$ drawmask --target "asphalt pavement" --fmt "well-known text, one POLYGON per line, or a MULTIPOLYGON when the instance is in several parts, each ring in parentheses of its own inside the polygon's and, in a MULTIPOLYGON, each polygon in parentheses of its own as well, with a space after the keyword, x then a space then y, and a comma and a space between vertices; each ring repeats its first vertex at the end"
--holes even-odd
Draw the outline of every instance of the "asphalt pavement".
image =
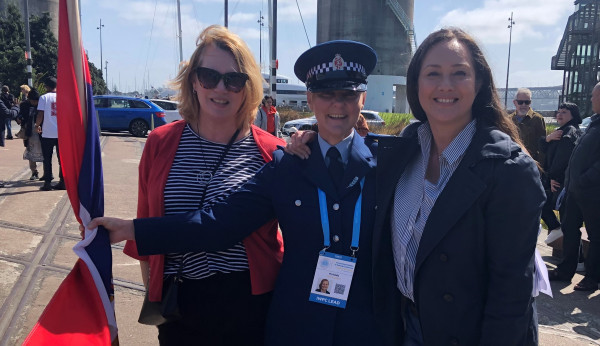
MULTIPOLYGON (((21 158, 24 150, 22 139, 6 140, 6 146, 0 149, 0 181, 4 181, 6 186, 0 189, 0 345, 21 345, 59 285, 75 263, 76 257, 71 249, 79 238, 78 226, 65 191, 38 191, 43 182, 28 180, 30 173, 27 162, 21 158)), ((572 286, 584 277, 577 273, 572 284, 552 283, 554 298, 542 295, 537 299, 539 323, 540 345, 600 345, 600 291, 588 293, 574 291, 572 286)), ((132 137, 127 134, 106 134, 101 137, 104 177, 105 201, 105 215, 126 218, 135 218, 137 200, 137 167, 146 139, 132 137)), ((143 299, 143 288, 137 261, 122 254, 123 243, 112 246, 116 312, 120 345, 158 345, 156 327, 137 324, 137 319, 143 299)), ((557 260, 551 257, 551 249, 543 243, 544 235, 540 235, 538 249, 549 266, 553 267, 557 260)), ((58 165, 54 159, 54 176, 58 178, 58 165)), ((15 123, 13 133, 17 132, 19 128, 15 123)), ((38 168, 42 174, 41 162, 38 168)))

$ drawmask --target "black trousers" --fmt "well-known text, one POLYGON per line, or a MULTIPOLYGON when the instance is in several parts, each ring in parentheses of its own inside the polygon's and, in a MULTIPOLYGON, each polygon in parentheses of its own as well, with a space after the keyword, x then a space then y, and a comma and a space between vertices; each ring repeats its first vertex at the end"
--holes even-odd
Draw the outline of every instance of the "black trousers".
MULTIPOLYGON (((549 231, 561 227, 561 224, 556 216, 554 212, 555 204, 555 200, 553 197, 553 192, 550 190, 546 190, 546 201, 543 206, 541 215, 541 219, 545 222, 547 226, 549 231)), ((561 217, 562 219, 562 212, 561 217)), ((565 208, 560 208, 563 209, 565 208)))
POLYGON ((52 180, 52 160, 53 150, 56 145, 56 153, 58 158, 59 168, 59 173, 60 181, 64 181, 63 177, 60 160, 58 138, 46 138, 42 136, 41 138, 41 142, 43 158, 43 163, 45 183, 50 183, 52 180))
POLYGON ((180 345, 207 345, 233 346, 242 345, 255 346, 264 345, 265 320, 272 294, 255 295, 251 294, 249 271, 224 274, 217 274, 201 280, 185 280, 181 284, 178 291, 178 301, 182 319, 178 321, 171 322, 158 326, 159 333, 158 338, 161 346, 180 345))
POLYGON ((585 276, 596 281, 600 281, 600 200, 593 200, 583 199, 570 192, 566 199, 565 215, 563 219, 562 228, 564 234, 563 245, 563 250, 564 258, 557 268, 557 269, 563 276, 572 277, 575 273, 578 261, 581 235, 580 228, 585 221, 586 230, 588 235, 589 245, 588 253, 585 262, 586 272, 585 276))

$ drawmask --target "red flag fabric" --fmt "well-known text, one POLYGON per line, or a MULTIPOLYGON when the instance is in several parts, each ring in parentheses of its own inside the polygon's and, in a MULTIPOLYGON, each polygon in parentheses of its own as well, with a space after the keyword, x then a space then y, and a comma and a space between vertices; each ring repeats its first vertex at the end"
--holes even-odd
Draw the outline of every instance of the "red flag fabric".
MULTIPOLYGON (((100 144, 92 96, 91 78, 82 44, 79 17, 78 0, 59 0, 59 42, 57 84, 57 115, 59 144, 62 168, 68 195, 76 217, 80 223, 86 226, 93 217, 103 216, 103 185, 100 144)), ((112 266, 111 248, 107 232, 103 229, 86 230, 84 241, 80 241, 73 249, 79 258, 74 267, 62 283, 25 341, 23 345, 109 345, 117 340, 117 329, 113 305, 112 266)))

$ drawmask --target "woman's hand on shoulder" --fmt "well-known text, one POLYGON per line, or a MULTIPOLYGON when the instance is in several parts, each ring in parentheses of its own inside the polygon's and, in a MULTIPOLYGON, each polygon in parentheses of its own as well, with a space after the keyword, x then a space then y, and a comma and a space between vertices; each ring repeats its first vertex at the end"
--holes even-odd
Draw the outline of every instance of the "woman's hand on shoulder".
POLYGON ((317 135, 317 133, 313 131, 296 131, 290 138, 290 143, 288 143, 284 149, 286 153, 297 156, 303 159, 307 159, 311 153, 310 149, 307 144, 315 140, 317 135))

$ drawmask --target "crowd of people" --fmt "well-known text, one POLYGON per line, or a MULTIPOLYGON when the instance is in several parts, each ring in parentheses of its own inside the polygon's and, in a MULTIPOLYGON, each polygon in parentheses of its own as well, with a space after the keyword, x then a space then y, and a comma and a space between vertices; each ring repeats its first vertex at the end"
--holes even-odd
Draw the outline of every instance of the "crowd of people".
MULTIPOLYGON (((279 134, 279 115, 270 96, 262 97, 262 77, 254 57, 244 41, 224 27, 213 25, 201 31, 194 51, 173 82, 183 120, 159 127, 149 134, 140 162, 137 216, 133 221, 101 216, 85 226, 84 234, 102 225, 109 231, 111 242, 127 241, 123 252, 139 261, 146 295, 139 322, 157 325, 160 345, 436 345, 449 344, 538 345, 536 295, 543 265, 536 262, 535 249, 542 219, 550 230, 546 241, 552 245, 562 236, 564 261, 548 274, 549 279, 570 282, 582 257, 580 226, 585 222, 590 245, 585 260, 585 278, 574 287, 580 291, 597 291, 600 271, 600 82, 592 93, 593 118, 585 133, 578 128, 582 117, 576 104, 561 103, 557 115, 558 128, 547 135, 544 119, 531 108, 531 91, 521 87, 514 98, 515 113, 508 115, 498 97, 490 66, 479 46, 469 34, 458 28, 441 29, 429 35, 415 52, 407 70, 407 98, 416 122, 407 126, 399 136, 369 135, 367 123, 359 117, 367 96, 367 79, 377 64, 377 53, 365 43, 345 40, 326 41, 307 50, 297 60, 293 71, 307 87, 307 103, 317 119, 318 131, 296 135, 287 147, 279 134)), ((37 162, 43 161, 44 190, 65 189, 61 174, 59 184, 52 186, 51 159, 56 140, 56 79, 48 79, 44 96, 32 89, 21 104, 19 113, 32 179, 38 178, 37 162)))
MULTIPOLYGON (((11 124, 13 120, 20 124, 20 129, 15 136, 23 140, 24 149, 23 159, 28 161, 31 172, 29 180, 39 180, 45 182, 39 189, 43 191, 58 190, 65 190, 64 181, 60 164, 58 141, 57 112, 56 107, 56 78, 50 77, 44 79, 45 93, 41 97, 37 90, 31 88, 27 85, 21 85, 20 89, 21 93, 19 99, 10 94, 9 86, 3 86, 0 96, 0 133, 0 147, 5 145, 4 139, 10 140, 14 138, 11 124), (55 146, 59 165, 59 182, 54 185, 50 184, 54 178, 52 172, 52 159, 55 146), (43 162, 43 175, 39 177, 38 162, 43 162)), ((0 187, 4 187, 4 183, 0 183, 0 187)))

